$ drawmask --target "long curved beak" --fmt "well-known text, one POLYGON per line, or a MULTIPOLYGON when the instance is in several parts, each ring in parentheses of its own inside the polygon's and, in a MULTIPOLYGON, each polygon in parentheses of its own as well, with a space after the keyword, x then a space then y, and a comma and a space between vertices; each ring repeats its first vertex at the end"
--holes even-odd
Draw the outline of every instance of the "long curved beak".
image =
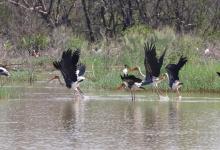
POLYGON ((58 80, 61 85, 64 85, 61 81, 59 77, 60 76, 55 75, 57 76, 55 76, 49 80, 48 80, 47 84, 48 83, 53 80, 56 79, 58 80))
POLYGON ((120 90, 126 87, 125 86, 123 83, 116 87, 117 90, 120 90))

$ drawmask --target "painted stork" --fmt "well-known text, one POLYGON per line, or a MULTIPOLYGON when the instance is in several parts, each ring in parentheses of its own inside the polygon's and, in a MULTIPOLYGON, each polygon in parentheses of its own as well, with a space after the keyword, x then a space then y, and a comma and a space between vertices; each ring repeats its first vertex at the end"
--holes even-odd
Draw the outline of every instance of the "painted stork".
POLYGON ((156 90, 158 95, 162 94, 161 93, 159 90, 158 84, 166 78, 166 75, 160 76, 160 71, 163 64, 164 57, 166 52, 166 48, 160 57, 159 56, 159 60, 157 57, 155 44, 151 43, 152 44, 147 43, 146 45, 145 43, 145 55, 144 64, 146 72, 146 74, 145 78, 142 82, 142 85, 146 85, 151 84, 156 90))
POLYGON ((188 60, 187 61, 187 57, 185 57, 181 56, 178 63, 176 64, 168 64, 165 68, 168 74, 167 76, 168 76, 169 83, 169 87, 173 90, 177 92, 179 98, 181 98, 181 96, 179 90, 183 84, 184 83, 180 82, 179 77, 179 72, 184 65, 185 65, 188 60))
POLYGON ((220 76, 220 72, 217 72, 218 76, 220 76))
POLYGON ((137 71, 143 76, 145 75, 141 72, 140 67, 135 66, 137 67, 130 67, 126 64, 125 63, 124 68, 122 71, 125 76, 127 76, 129 72, 137 71))
POLYGON ((123 82, 122 85, 122 87, 129 89, 131 93, 132 101, 136 100, 135 99, 135 91, 140 88, 140 89, 144 89, 145 88, 141 86, 142 80, 138 78, 133 75, 126 75, 122 76, 121 74, 121 78, 123 82))
MULTIPOLYGON (((83 94, 79 87, 79 83, 83 81, 86 78, 84 77, 83 77, 86 68, 85 65, 81 64, 77 64, 80 56, 80 51, 81 50, 77 49, 73 52, 71 49, 67 49, 69 50, 63 52, 62 57, 60 61, 54 61, 53 64, 56 69, 60 71, 63 77, 67 88, 73 88, 74 90, 75 91, 81 93, 79 94, 83 94)), ((61 84, 63 83, 60 80, 59 76, 55 76, 55 77, 50 80, 50 81, 54 79, 58 79, 61 84)))
POLYGON ((5 68, 1 67, 0 68, 0 76, 9 76, 10 74, 9 73, 5 68))

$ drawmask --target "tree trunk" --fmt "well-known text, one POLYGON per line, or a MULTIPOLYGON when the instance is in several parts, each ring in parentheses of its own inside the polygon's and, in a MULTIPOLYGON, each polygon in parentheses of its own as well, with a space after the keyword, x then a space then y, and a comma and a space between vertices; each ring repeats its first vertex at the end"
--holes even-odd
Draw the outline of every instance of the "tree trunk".
POLYGON ((89 37, 91 42, 95 42, 95 39, 94 34, 92 30, 91 21, 89 17, 89 15, 87 9, 86 3, 85 0, 82 0, 82 3, 85 16, 86 20, 87 27, 89 31, 89 37))

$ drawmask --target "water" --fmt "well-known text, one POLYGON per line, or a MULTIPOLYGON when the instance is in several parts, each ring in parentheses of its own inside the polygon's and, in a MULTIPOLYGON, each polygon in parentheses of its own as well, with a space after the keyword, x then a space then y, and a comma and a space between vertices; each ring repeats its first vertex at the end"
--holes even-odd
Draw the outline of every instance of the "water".
POLYGON ((220 149, 220 100, 217 95, 215 99, 209 95, 185 95, 181 102, 174 99, 167 101, 158 101, 154 94, 148 93, 147 94, 141 93, 137 94, 137 101, 132 103, 128 93, 124 92, 120 93, 108 93, 104 92, 96 93, 88 92, 84 100, 74 100, 71 92, 65 88, 59 87, 55 88, 51 87, 37 88, 28 87, 30 88, 23 88, 24 93, 22 98, 17 98, 4 100, 0 100, 0 150, 26 149, 35 150, 45 149, 52 150, 93 149, 101 150, 104 149, 123 149, 130 150, 154 149, 159 150, 184 149, 220 149))

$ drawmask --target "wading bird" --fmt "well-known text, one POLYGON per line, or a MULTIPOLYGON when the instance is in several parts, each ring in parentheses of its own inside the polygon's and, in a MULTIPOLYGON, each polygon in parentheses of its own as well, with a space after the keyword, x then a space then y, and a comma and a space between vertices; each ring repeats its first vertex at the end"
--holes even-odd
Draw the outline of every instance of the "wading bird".
POLYGON ((1 67, 0 68, 0 76, 9 76, 10 74, 9 73, 5 68, 1 67))
POLYGON ((147 43, 146 45, 145 43, 145 55, 144 64, 146 72, 146 74, 145 78, 142 82, 142 86, 150 84, 155 88, 158 95, 161 95, 161 92, 159 90, 158 84, 166 78, 166 76, 164 75, 160 77, 160 71, 163 64, 164 57, 166 52, 166 48, 160 57, 159 56, 159 60, 156 55, 156 49, 155 44, 151 43, 152 44, 147 43))
POLYGON ((217 72, 218 76, 220 76, 220 72, 217 72))
POLYGON ((179 77, 179 72, 181 69, 186 63, 188 61, 186 57, 181 56, 178 63, 176 64, 168 64, 165 68, 168 74, 167 76, 168 76, 169 83, 169 87, 173 90, 177 92, 179 98, 181 98, 181 96, 179 90, 183 84, 184 83, 180 82, 179 77))
MULTIPOLYGON (((73 52, 71 49, 67 49, 69 50, 63 52, 62 57, 60 61, 54 61, 53 64, 56 69, 60 71, 63 77, 67 88, 73 88, 74 90, 75 91, 81 93, 79 94, 83 94, 79 87, 79 83, 83 81, 86 78, 84 77, 83 77, 86 68, 85 65, 81 64, 79 64, 77 65, 80 55, 80 50, 78 49, 73 52)), ((60 80, 59 76, 55 76, 55 77, 50 80, 50 81, 54 79, 58 79, 61 84, 63 83, 60 80)))
POLYGON ((132 100, 133 102, 135 99, 135 91, 140 88, 141 89, 145 89, 141 86, 142 80, 138 78, 133 75, 126 75, 122 76, 121 74, 121 78, 123 82, 121 85, 121 87, 123 87, 129 89, 131 94, 132 100))
POLYGON ((127 76, 129 72, 137 71, 143 76, 145 75, 141 72, 140 67, 135 66, 137 67, 130 67, 126 64, 125 63, 124 68, 122 71, 125 76, 127 76))

